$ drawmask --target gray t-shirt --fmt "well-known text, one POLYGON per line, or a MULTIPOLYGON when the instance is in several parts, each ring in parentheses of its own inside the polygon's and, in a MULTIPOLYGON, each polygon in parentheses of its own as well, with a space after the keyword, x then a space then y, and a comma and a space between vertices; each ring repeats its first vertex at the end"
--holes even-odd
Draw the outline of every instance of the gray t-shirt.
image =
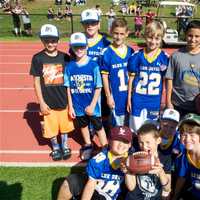
POLYGON ((172 79, 173 81, 172 103, 175 105, 191 112, 195 111, 195 108, 193 100, 200 92, 200 53, 193 55, 195 54, 189 54, 185 48, 183 48, 173 53, 173 54, 170 59, 169 65, 165 76, 168 79, 172 79))

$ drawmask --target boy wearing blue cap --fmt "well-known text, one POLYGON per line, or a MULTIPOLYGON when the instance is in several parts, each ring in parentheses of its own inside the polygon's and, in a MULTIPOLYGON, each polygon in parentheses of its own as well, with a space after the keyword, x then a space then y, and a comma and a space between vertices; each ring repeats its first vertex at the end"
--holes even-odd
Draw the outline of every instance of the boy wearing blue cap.
POLYGON ((34 78, 34 82, 35 92, 39 102, 40 106, 40 111, 43 116, 44 120, 44 126, 43 137, 51 140, 52 147, 53 151, 51 153, 52 159, 55 160, 65 159, 69 158, 71 154, 71 150, 67 144, 67 133, 72 131, 74 128, 72 120, 68 116, 67 97, 66 93, 66 89, 63 84, 64 82, 63 74, 64 72, 65 63, 69 61, 69 56, 62 52, 58 51, 57 47, 59 38, 59 34, 57 29, 54 25, 46 24, 41 27, 40 33, 40 37, 42 42, 44 46, 43 50, 33 56, 31 66, 30 73, 34 78), (61 133, 62 151, 61 150, 57 140, 57 136, 59 132, 61 133))
POLYGON ((87 56, 87 37, 82 33, 78 32, 71 35, 70 40, 70 45, 75 55, 75 59, 68 63, 65 72, 64 77, 65 83, 64 83, 67 88, 68 99, 69 103, 69 113, 70 117, 75 118, 78 126, 80 127, 81 131, 85 144, 81 150, 81 160, 87 160, 91 157, 92 151, 92 146, 88 126, 90 122, 92 124, 99 137, 100 142, 102 146, 107 145, 107 140, 106 135, 104 129, 102 125, 101 114, 100 100, 100 96, 102 85, 101 77, 99 67, 97 63, 87 56))

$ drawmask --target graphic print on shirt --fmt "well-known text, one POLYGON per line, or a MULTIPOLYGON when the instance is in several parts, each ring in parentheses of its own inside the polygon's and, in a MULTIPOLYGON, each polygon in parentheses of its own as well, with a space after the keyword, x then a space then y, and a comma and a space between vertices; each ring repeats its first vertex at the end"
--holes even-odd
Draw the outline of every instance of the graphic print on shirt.
POLYGON ((63 72, 63 68, 62 64, 50 63, 46 64, 43 64, 43 72, 44 84, 47 85, 60 85, 64 83, 63 72))
POLYGON ((158 194, 158 189, 156 187, 157 184, 156 184, 155 180, 146 175, 140 175, 142 176, 137 176, 137 183, 144 196, 144 200, 148 200, 152 197, 156 196, 157 192, 158 194))

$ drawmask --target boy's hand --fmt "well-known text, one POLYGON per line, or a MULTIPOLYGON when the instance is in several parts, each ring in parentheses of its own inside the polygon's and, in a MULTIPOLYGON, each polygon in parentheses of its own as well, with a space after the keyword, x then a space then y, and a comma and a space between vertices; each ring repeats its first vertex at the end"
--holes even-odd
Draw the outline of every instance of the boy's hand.
POLYGON ((167 103, 167 108, 174 109, 174 107, 172 103, 170 102, 167 103))
POLYGON ((115 103, 113 98, 114 97, 110 96, 108 97, 107 98, 107 103, 110 109, 113 109, 115 107, 115 103))
POLYGON ((49 107, 46 103, 41 103, 40 106, 40 110, 42 115, 46 115, 50 114, 50 110, 51 110, 49 107))
POLYGON ((154 166, 152 166, 152 170, 149 171, 150 174, 156 174, 159 178, 163 173, 164 172, 165 173, 163 169, 163 165, 161 164, 159 160, 156 160, 156 162, 154 166))
POLYGON ((86 114, 90 116, 92 116, 94 111, 94 107, 90 105, 86 107, 85 110, 86 114))
POLYGON ((76 117, 74 109, 71 105, 69 108, 69 114, 70 118, 75 119, 76 117))

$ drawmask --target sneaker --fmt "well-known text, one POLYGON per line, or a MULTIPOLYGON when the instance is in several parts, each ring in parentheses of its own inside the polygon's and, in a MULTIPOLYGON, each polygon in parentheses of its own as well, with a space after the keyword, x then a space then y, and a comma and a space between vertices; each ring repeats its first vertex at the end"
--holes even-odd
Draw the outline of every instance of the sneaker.
POLYGON ((71 156, 71 149, 70 148, 66 148, 62 150, 62 158, 65 160, 70 158, 71 156))
POLYGON ((83 147, 80 149, 80 158, 82 161, 86 161, 90 159, 92 156, 92 152, 93 150, 92 145, 88 145, 83 147))
POLYGON ((50 155, 54 161, 57 161, 62 159, 62 154, 60 149, 56 149, 58 150, 53 150, 50 155))

